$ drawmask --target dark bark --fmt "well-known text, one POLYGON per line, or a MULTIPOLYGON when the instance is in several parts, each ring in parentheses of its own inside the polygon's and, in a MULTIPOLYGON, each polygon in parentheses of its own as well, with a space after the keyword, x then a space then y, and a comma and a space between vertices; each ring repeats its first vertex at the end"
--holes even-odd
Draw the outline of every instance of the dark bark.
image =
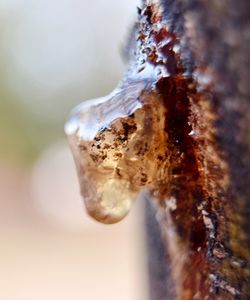
POLYGON ((145 221, 146 229, 148 233, 147 238, 147 245, 149 261, 148 260, 149 276, 149 281, 150 299, 154 299, 161 300, 168 299, 175 300, 176 296, 172 287, 173 285, 173 281, 171 277, 171 272, 169 263, 170 259, 167 253, 166 254, 164 243, 161 237, 161 232, 160 227, 155 217, 156 213, 156 209, 152 204, 150 200, 147 200, 145 204, 145 221))
MULTIPOLYGON (((200 76, 206 76, 207 72, 212 75, 213 82, 208 91, 209 99, 215 119, 213 126, 216 130, 215 143, 221 158, 226 162, 228 167, 229 185, 226 191, 219 191, 219 185, 217 189, 216 196, 220 202, 225 202, 217 209, 225 210, 222 217, 226 219, 225 225, 220 225, 220 214, 217 210, 213 212, 218 224, 218 236, 217 241, 222 240, 220 231, 225 226, 225 237, 223 243, 229 258, 224 267, 220 267, 218 262, 212 256, 207 260, 218 269, 217 279, 213 282, 214 291, 210 295, 208 299, 250 299, 249 262, 249 246, 250 206, 249 202, 250 196, 250 174, 249 170, 250 154, 249 146, 250 142, 249 122, 250 104, 250 2, 247 0, 233 1, 219 0, 206 1, 200 0, 161 0, 164 7, 164 19, 170 23, 170 31, 183 41, 181 52, 181 60, 189 76, 201 80, 200 76), (230 287, 223 289, 226 283, 239 291, 235 294, 230 292, 230 287), (194 70, 205 70, 202 75, 194 75, 194 70), (234 259, 236 267, 231 266, 234 259), (234 272, 235 276, 229 274, 234 272)), ((164 246, 160 248, 161 243, 155 236, 160 236, 160 232, 154 224, 152 209, 147 206, 147 227, 149 239, 150 267, 151 274, 150 278, 152 290, 151 300, 174 299, 169 294, 171 283, 167 282, 167 277, 171 278, 168 263, 164 260, 169 259, 168 254, 163 255, 162 251, 169 246, 165 244, 170 242, 163 239, 164 246)), ((162 231, 166 225, 161 218, 160 225, 162 231)), ((187 296, 182 299, 203 299, 198 296, 193 298, 187 296)), ((192 277, 192 270, 189 271, 190 277, 192 277)))

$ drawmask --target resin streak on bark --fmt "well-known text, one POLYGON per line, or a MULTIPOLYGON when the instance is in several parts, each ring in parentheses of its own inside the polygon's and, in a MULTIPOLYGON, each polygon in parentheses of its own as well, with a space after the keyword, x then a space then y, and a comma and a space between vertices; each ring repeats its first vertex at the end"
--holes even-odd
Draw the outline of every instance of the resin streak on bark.
MULTIPOLYGON (((172 269, 172 274, 175 284, 175 292, 177 299, 246 299, 250 296, 249 291, 249 272, 248 265, 249 253, 247 244, 241 244, 245 239, 243 229, 238 229, 237 238, 235 233, 238 215, 234 208, 230 193, 230 171, 228 163, 219 142, 217 125, 218 119, 224 117, 219 115, 216 95, 212 79, 214 74, 205 65, 195 66, 191 73, 186 69, 182 59, 182 37, 168 30, 160 11, 160 7, 156 4, 147 4, 140 12, 137 51, 143 57, 142 62, 152 64, 160 70, 155 86, 159 99, 163 99, 166 110, 165 119, 165 132, 167 137, 166 154, 163 158, 166 172, 164 180, 154 189, 153 194, 159 204, 158 216, 161 228, 166 241, 166 249, 169 253, 172 269)), ((141 69, 145 68, 142 63, 141 69)))

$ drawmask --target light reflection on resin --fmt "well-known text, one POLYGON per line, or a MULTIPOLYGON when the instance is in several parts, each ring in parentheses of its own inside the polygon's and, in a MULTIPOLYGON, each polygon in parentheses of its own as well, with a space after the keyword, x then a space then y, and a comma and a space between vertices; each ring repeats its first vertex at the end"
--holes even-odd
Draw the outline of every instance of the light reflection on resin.
POLYGON ((124 218, 129 211, 139 190, 145 186, 153 186, 155 180, 159 175, 163 167, 162 161, 165 154, 164 147, 166 136, 164 132, 164 123, 165 109, 161 98, 153 91, 152 86, 144 81, 133 81, 135 82, 124 83, 108 96, 84 102, 74 109, 65 127, 78 171, 82 195, 88 212, 95 219, 104 223, 115 223, 124 218))

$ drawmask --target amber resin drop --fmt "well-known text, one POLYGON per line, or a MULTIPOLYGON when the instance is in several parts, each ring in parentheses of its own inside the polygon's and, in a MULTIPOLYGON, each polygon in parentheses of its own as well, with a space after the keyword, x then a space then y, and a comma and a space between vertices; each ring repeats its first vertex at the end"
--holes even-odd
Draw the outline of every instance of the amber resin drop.
POLYGON ((81 191, 88 213, 97 220, 104 223, 116 223, 126 216, 139 190, 146 185, 150 187, 157 176, 161 171, 163 166, 161 160, 164 154, 164 115, 165 109, 159 98, 155 94, 149 81, 145 80, 124 81, 113 93, 105 97, 84 102, 74 109, 65 127, 76 164, 80 181, 81 191), (158 165, 154 163, 158 160, 158 165))
POLYGON ((156 85, 160 78, 169 77, 174 70, 165 67, 172 63, 171 57, 165 58, 161 50, 162 46, 172 48, 172 37, 167 33, 165 28, 166 24, 158 24, 159 19, 156 15, 152 17, 159 26, 155 27, 156 32, 149 30, 147 13, 145 9, 145 16, 141 14, 141 21, 138 31, 137 47, 138 51, 132 55, 128 70, 119 86, 108 96, 83 102, 74 109, 65 127, 76 164, 80 182, 81 191, 88 213, 97 220, 104 223, 115 223, 124 218, 129 211, 139 191, 145 187, 157 197, 160 198, 158 192, 166 181, 167 156, 166 152, 168 135, 165 130, 166 122, 166 106, 162 95, 156 85), (154 36, 161 36, 161 42, 154 36))
POLYGON ((166 188, 166 179, 168 159, 166 150, 168 135, 165 129, 166 125, 166 100, 159 88, 160 79, 168 78, 176 72, 177 64, 173 63, 173 54, 166 57, 165 52, 174 54, 173 45, 178 46, 178 42, 166 30, 166 24, 159 23, 161 19, 157 14, 150 17, 155 24, 154 30, 149 30, 148 12, 147 7, 141 15, 138 29, 137 52, 132 55, 128 70, 119 86, 108 96, 84 102, 74 109, 65 127, 73 153, 79 175, 81 191, 88 213, 97 220, 104 223, 114 223, 122 219, 128 212, 138 192, 145 187, 155 196, 160 199, 161 190, 166 188))

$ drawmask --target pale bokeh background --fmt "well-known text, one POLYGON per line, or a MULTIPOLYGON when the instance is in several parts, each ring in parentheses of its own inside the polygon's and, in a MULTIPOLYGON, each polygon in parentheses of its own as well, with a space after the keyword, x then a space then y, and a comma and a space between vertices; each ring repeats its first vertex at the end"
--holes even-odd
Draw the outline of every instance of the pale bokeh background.
POLYGON ((142 206, 138 202, 130 215, 119 224, 110 226, 98 224, 86 216, 81 200, 73 161, 67 145, 63 131, 63 124, 73 106, 86 99, 106 94, 113 89, 122 75, 124 68, 120 52, 136 13, 137 2, 133 0, 98 0, 94 1, 76 0, 0 0, 0 200, 0 300, 7 300, 143 300, 147 299, 147 277, 142 206))

